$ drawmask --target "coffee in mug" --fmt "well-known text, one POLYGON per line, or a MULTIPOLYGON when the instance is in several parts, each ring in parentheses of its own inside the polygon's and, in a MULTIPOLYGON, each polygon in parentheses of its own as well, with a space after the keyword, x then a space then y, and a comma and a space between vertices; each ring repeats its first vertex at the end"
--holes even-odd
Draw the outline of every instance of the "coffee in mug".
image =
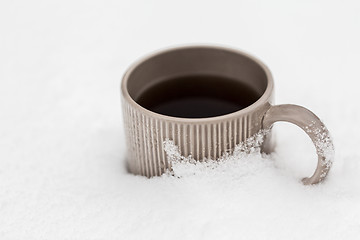
POLYGON ((318 162, 313 175, 302 179, 304 184, 316 184, 325 179, 333 162, 334 148, 327 128, 314 113, 300 106, 288 104, 274 105, 274 82, 269 69, 258 59, 244 52, 233 49, 215 46, 186 46, 163 50, 149 55, 134 63, 126 72, 121 83, 121 93, 124 122, 127 145, 127 160, 128 168, 131 173, 142 175, 149 177, 158 176, 171 169, 171 161, 167 158, 163 143, 167 140, 171 140, 177 145, 184 156, 191 156, 196 160, 201 161, 205 159, 218 159, 225 153, 231 152, 237 145, 246 142, 250 148, 255 147, 248 140, 260 133, 266 132, 265 141, 259 146, 262 151, 271 151, 271 129, 274 122, 283 121, 292 123, 303 129, 311 139, 315 146, 318 157, 318 162))

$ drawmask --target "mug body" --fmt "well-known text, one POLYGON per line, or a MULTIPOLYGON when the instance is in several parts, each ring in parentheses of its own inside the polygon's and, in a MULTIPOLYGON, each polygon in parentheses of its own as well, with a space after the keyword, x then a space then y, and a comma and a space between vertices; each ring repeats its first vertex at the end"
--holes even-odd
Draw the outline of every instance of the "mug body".
POLYGON ((123 78, 121 85, 121 93, 123 114, 127 148, 127 160, 128 170, 132 173, 149 177, 161 175, 166 169, 171 169, 171 165, 165 153, 163 144, 166 139, 172 140, 179 148, 183 156, 189 156, 200 161, 207 159, 216 159, 233 150, 236 145, 257 133, 262 129, 262 118, 273 102, 273 81, 270 71, 262 62, 250 55, 241 51, 217 46, 186 46, 159 51, 139 60, 128 69, 123 78), (249 106, 236 112, 214 117, 204 118, 188 118, 174 117, 156 113, 145 108, 137 102, 142 93, 151 87, 161 82, 180 77, 194 75, 219 76, 243 82, 257 92, 259 98, 249 106))

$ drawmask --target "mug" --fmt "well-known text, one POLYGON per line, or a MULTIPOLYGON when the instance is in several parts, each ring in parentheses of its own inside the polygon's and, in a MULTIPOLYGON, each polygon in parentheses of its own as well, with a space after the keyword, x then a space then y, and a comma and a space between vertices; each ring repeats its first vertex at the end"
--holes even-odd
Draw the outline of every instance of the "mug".
MULTIPOLYGON (((132 65, 124 74, 121 85, 121 94, 124 123, 127 146, 127 161, 128 172, 149 177, 158 176, 171 169, 171 161, 167 158, 163 143, 168 139, 172 141, 177 145, 184 156, 190 156, 199 161, 206 159, 217 159, 225 153, 233 151, 236 146, 262 131, 271 132, 272 125, 276 122, 283 121, 292 123, 303 129, 311 139, 315 146, 318 157, 318 162, 313 176, 301 179, 304 184, 316 184, 324 180, 328 173, 333 162, 334 148, 328 130, 315 114, 303 107, 289 104, 281 105, 274 105, 274 84, 272 76, 267 66, 255 57, 238 50, 216 46, 183 46, 159 51, 143 58, 132 65), (152 111, 139 104, 139 98, 147 90, 157 84, 181 77, 194 75, 201 76, 218 76, 235 80, 252 88, 258 93, 259 97, 247 107, 237 111, 214 117, 192 118, 170 116, 152 111)), ((260 147, 262 151, 271 152, 272 148, 270 147, 273 142, 267 133, 266 140, 260 147)))

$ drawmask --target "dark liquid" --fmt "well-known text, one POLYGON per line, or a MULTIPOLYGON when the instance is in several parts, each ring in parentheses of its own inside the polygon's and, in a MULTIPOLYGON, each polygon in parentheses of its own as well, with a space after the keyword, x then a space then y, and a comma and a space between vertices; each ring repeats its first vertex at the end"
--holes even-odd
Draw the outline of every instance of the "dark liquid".
POLYGON ((164 81, 151 87, 139 96, 137 103, 149 110, 161 114, 175 117, 190 118, 200 118, 213 117, 231 113, 247 107, 257 100, 259 96, 252 88, 238 81, 227 78, 214 76, 187 76, 164 81))

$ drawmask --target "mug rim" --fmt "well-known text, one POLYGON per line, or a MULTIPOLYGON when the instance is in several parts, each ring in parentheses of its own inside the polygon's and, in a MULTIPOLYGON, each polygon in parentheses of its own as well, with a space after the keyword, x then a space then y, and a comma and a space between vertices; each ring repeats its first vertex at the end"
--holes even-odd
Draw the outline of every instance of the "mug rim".
POLYGON ((272 75, 269 69, 262 61, 250 54, 241 50, 230 47, 221 46, 219 45, 202 44, 200 45, 185 45, 173 47, 169 47, 158 50, 144 56, 135 61, 127 70, 124 74, 121 83, 121 90, 122 94, 125 99, 129 103, 135 108, 140 110, 153 117, 168 121, 177 122, 206 123, 217 121, 221 121, 227 119, 246 114, 255 110, 268 101, 271 97, 272 91, 273 93, 274 83, 272 75), (176 50, 191 49, 193 48, 209 48, 219 50, 223 50, 228 51, 245 56, 259 65, 265 72, 267 81, 267 85, 265 90, 263 94, 253 103, 245 108, 239 110, 234 112, 218 116, 202 118, 186 118, 170 116, 158 113, 152 111, 147 109, 136 102, 130 95, 127 89, 127 85, 129 77, 133 71, 135 69, 142 63, 158 55, 176 50))

